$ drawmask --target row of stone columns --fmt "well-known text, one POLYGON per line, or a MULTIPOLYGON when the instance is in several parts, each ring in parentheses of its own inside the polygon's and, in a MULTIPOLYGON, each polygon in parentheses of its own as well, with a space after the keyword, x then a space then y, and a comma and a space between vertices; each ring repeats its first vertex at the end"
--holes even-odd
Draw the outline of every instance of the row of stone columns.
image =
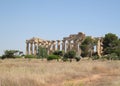
POLYGON ((36 55, 38 50, 38 47, 41 46, 46 48, 48 52, 48 54, 50 54, 55 51, 57 50, 61 50, 65 52, 72 50, 75 50, 77 53, 79 50, 79 43, 76 42, 72 40, 64 40, 60 41, 62 40, 53 41, 55 40, 51 41, 41 42, 37 43, 33 41, 34 42, 28 42, 27 40, 26 45, 26 54, 29 55, 36 55))
MULTIPOLYGON (((46 42, 42 42, 36 43, 34 41, 32 42, 27 41, 26 44, 26 54, 29 55, 34 55, 32 54, 36 55, 38 50, 39 45, 40 46, 43 47, 47 49, 48 53, 52 51, 55 51, 56 49, 56 41, 47 41, 47 44, 46 42)), ((57 40, 57 50, 60 50, 60 40, 57 40)))
POLYGON ((35 43, 29 42, 31 43, 27 42, 26 43, 26 54, 29 55, 34 55, 32 54, 36 55, 37 53, 38 45, 35 43))
POLYGON ((34 37, 31 39, 26 41, 26 54, 34 55, 32 54, 36 55, 38 50, 38 47, 41 46, 47 49, 48 53, 49 54, 50 54, 55 51, 57 50, 61 50, 65 52, 72 50, 77 51, 75 52, 80 52, 80 50, 79 46, 81 42, 85 39, 85 34, 80 32, 77 34, 73 34, 68 37, 63 38, 62 42, 61 40, 53 41, 55 40, 49 41, 48 41, 38 38, 34 38, 34 37))
MULTIPOLYGON (((47 50, 48 55, 52 53, 57 50, 61 50, 65 52, 72 50, 73 50, 78 54, 76 55, 81 55, 81 50, 79 46, 80 46, 81 42, 80 41, 70 40, 61 40, 63 41, 59 40, 55 41, 54 40, 52 41, 46 41, 38 42, 30 41, 26 41, 26 54, 29 55, 36 55, 38 52, 38 47, 40 46, 46 48, 47 50)), ((99 57, 100 56, 101 57, 102 52, 103 48, 102 45, 102 41, 100 38, 97 42, 96 47, 96 51, 99 57)))

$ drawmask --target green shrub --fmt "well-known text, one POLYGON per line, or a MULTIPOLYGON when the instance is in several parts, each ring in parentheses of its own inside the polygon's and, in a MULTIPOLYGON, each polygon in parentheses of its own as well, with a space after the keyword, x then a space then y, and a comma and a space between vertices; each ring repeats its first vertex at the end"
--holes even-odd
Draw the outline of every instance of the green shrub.
POLYGON ((81 58, 82 57, 79 56, 75 57, 75 58, 77 62, 81 60, 81 58))
POLYGON ((3 59, 10 58, 15 59, 15 56, 12 56, 2 55, 1 59, 3 59))
POLYGON ((13 57, 17 58, 22 58, 22 56, 17 56, 19 55, 13 57))
POLYGON ((97 56, 92 56, 92 60, 98 60, 99 58, 99 56, 95 55, 97 56))
POLYGON ((109 56, 107 55, 103 56, 102 55, 102 59, 105 59, 110 60, 109 56))
POLYGON ((32 55, 25 55, 25 58, 36 58, 36 56, 32 55))
POLYGON ((64 62, 68 61, 68 53, 65 53, 62 59, 64 62))
POLYGON ((74 57, 75 59, 76 52, 74 51, 68 51, 68 52, 64 54, 64 56, 62 60, 65 61, 67 61, 69 58, 70 62, 71 62, 74 57))
POLYGON ((76 53, 75 51, 69 51, 68 54, 68 58, 70 58, 71 59, 75 57, 76 53))
POLYGON ((63 56, 62 61, 66 62, 67 60, 68 62, 68 58, 64 57, 63 56))
POLYGON ((62 56, 63 56, 63 51, 56 51, 52 53, 55 55, 62 56))
POLYGON ((6 57, 7 56, 3 55, 2 54, 1 59, 5 59, 6 57))
POLYGON ((117 47, 119 48, 115 50, 115 52, 120 58, 120 47, 117 47))
POLYGON ((109 60, 120 60, 120 58, 116 53, 113 53, 106 55, 101 58, 103 58, 109 60))
POLYGON ((57 62, 60 58, 59 56, 55 55, 49 55, 47 58, 47 60, 55 60, 56 58, 57 62))
POLYGON ((1 59, 10 58, 21 58, 23 54, 23 52, 18 50, 5 50, 3 56, 2 54, 1 59))
POLYGON ((119 60, 119 56, 115 53, 113 53, 108 56, 112 59, 110 60, 119 60))
POLYGON ((5 55, 4 55, 0 57, 0 59, 12 58, 13 59, 18 58, 22 58, 22 56, 17 56, 19 55, 14 56, 16 55, 9 57, 8 57, 5 55))
POLYGON ((48 54, 47 53, 47 49, 44 47, 39 46, 38 49, 37 57, 38 59, 42 59, 47 58, 48 54))

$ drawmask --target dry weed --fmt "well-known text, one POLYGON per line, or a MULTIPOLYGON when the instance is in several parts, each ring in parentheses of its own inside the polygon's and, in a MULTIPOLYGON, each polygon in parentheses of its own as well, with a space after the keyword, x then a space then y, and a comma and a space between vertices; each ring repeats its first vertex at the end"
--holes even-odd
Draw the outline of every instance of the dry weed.
POLYGON ((7 59, 3 60, 0 60, 0 86, 119 86, 120 84, 120 61, 92 61, 88 60, 77 62, 71 62, 73 63, 67 62, 62 62, 50 61, 52 62, 43 61, 36 59, 30 59, 32 60, 24 59, 7 59), (99 77, 95 77, 99 75, 101 77, 97 78, 99 77))

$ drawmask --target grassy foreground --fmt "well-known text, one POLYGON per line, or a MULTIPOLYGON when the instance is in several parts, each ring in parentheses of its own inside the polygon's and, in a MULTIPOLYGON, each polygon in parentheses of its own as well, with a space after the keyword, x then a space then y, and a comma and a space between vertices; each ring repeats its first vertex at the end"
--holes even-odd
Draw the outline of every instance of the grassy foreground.
POLYGON ((26 59, 6 59, 4 60, 0 60, 0 86, 120 86, 120 61, 91 61, 85 60, 78 62, 71 62, 73 63, 67 62, 62 62, 50 61, 50 62, 38 60, 39 59, 34 59, 30 60, 26 59))

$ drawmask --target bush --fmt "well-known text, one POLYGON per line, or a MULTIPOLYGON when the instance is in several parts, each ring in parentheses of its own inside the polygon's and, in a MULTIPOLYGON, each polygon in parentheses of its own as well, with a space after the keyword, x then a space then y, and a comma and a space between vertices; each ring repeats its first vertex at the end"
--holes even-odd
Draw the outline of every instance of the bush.
POLYGON ((1 59, 5 59, 6 57, 7 56, 3 55, 2 54, 1 59))
POLYGON ((68 52, 64 54, 64 56, 62 60, 65 61, 67 61, 69 58, 70 62, 71 62, 74 57, 75 59, 76 52, 74 51, 68 51, 68 52))
POLYGON ((113 60, 118 60, 118 57, 116 53, 113 53, 109 55, 110 59, 113 60))
POLYGON ((63 51, 56 51, 52 53, 55 55, 62 56, 63 56, 63 51))
POLYGON ((55 55, 49 55, 47 58, 47 60, 55 60, 56 58, 57 62, 60 58, 59 56, 55 55))
POLYGON ((64 62, 68 61, 68 53, 65 53, 62 59, 64 62))
POLYGON ((120 47, 117 47, 119 48, 115 50, 115 53, 118 54, 116 55, 120 57, 120 47))
POLYGON ((42 59, 47 58, 48 54, 47 53, 47 49, 44 47, 39 46, 38 49, 37 57, 38 59, 42 59))
POLYGON ((66 62, 67 60, 68 62, 68 58, 64 57, 63 56, 62 61, 66 62))
POLYGON ((99 58, 99 56, 95 55, 97 56, 92 56, 92 60, 98 60, 99 58))
POLYGON ((82 57, 79 56, 75 57, 75 58, 77 62, 81 60, 81 58, 82 57))
POLYGON ((13 59, 18 58, 22 58, 22 56, 18 56, 17 54, 17 56, 13 56, 9 57, 5 55, 4 55, 0 57, 0 59, 12 58, 13 59))
POLYGON ((18 50, 5 50, 4 53, 5 54, 1 56, 1 59, 10 58, 21 58, 23 54, 23 52, 18 50))
POLYGON ((13 57, 17 58, 22 58, 22 56, 17 56, 19 55, 13 57))
POLYGON ((108 60, 120 60, 120 58, 116 53, 112 53, 110 54, 109 54, 105 56, 101 57, 108 60))
POLYGON ((36 56, 32 55, 25 55, 25 58, 36 58, 36 56))
POLYGON ((76 53, 75 51, 69 51, 68 54, 68 58, 70 58, 71 59, 75 57, 76 53))
POLYGON ((10 58, 15 59, 15 56, 10 56, 4 55, 0 58, 3 59, 10 58))

